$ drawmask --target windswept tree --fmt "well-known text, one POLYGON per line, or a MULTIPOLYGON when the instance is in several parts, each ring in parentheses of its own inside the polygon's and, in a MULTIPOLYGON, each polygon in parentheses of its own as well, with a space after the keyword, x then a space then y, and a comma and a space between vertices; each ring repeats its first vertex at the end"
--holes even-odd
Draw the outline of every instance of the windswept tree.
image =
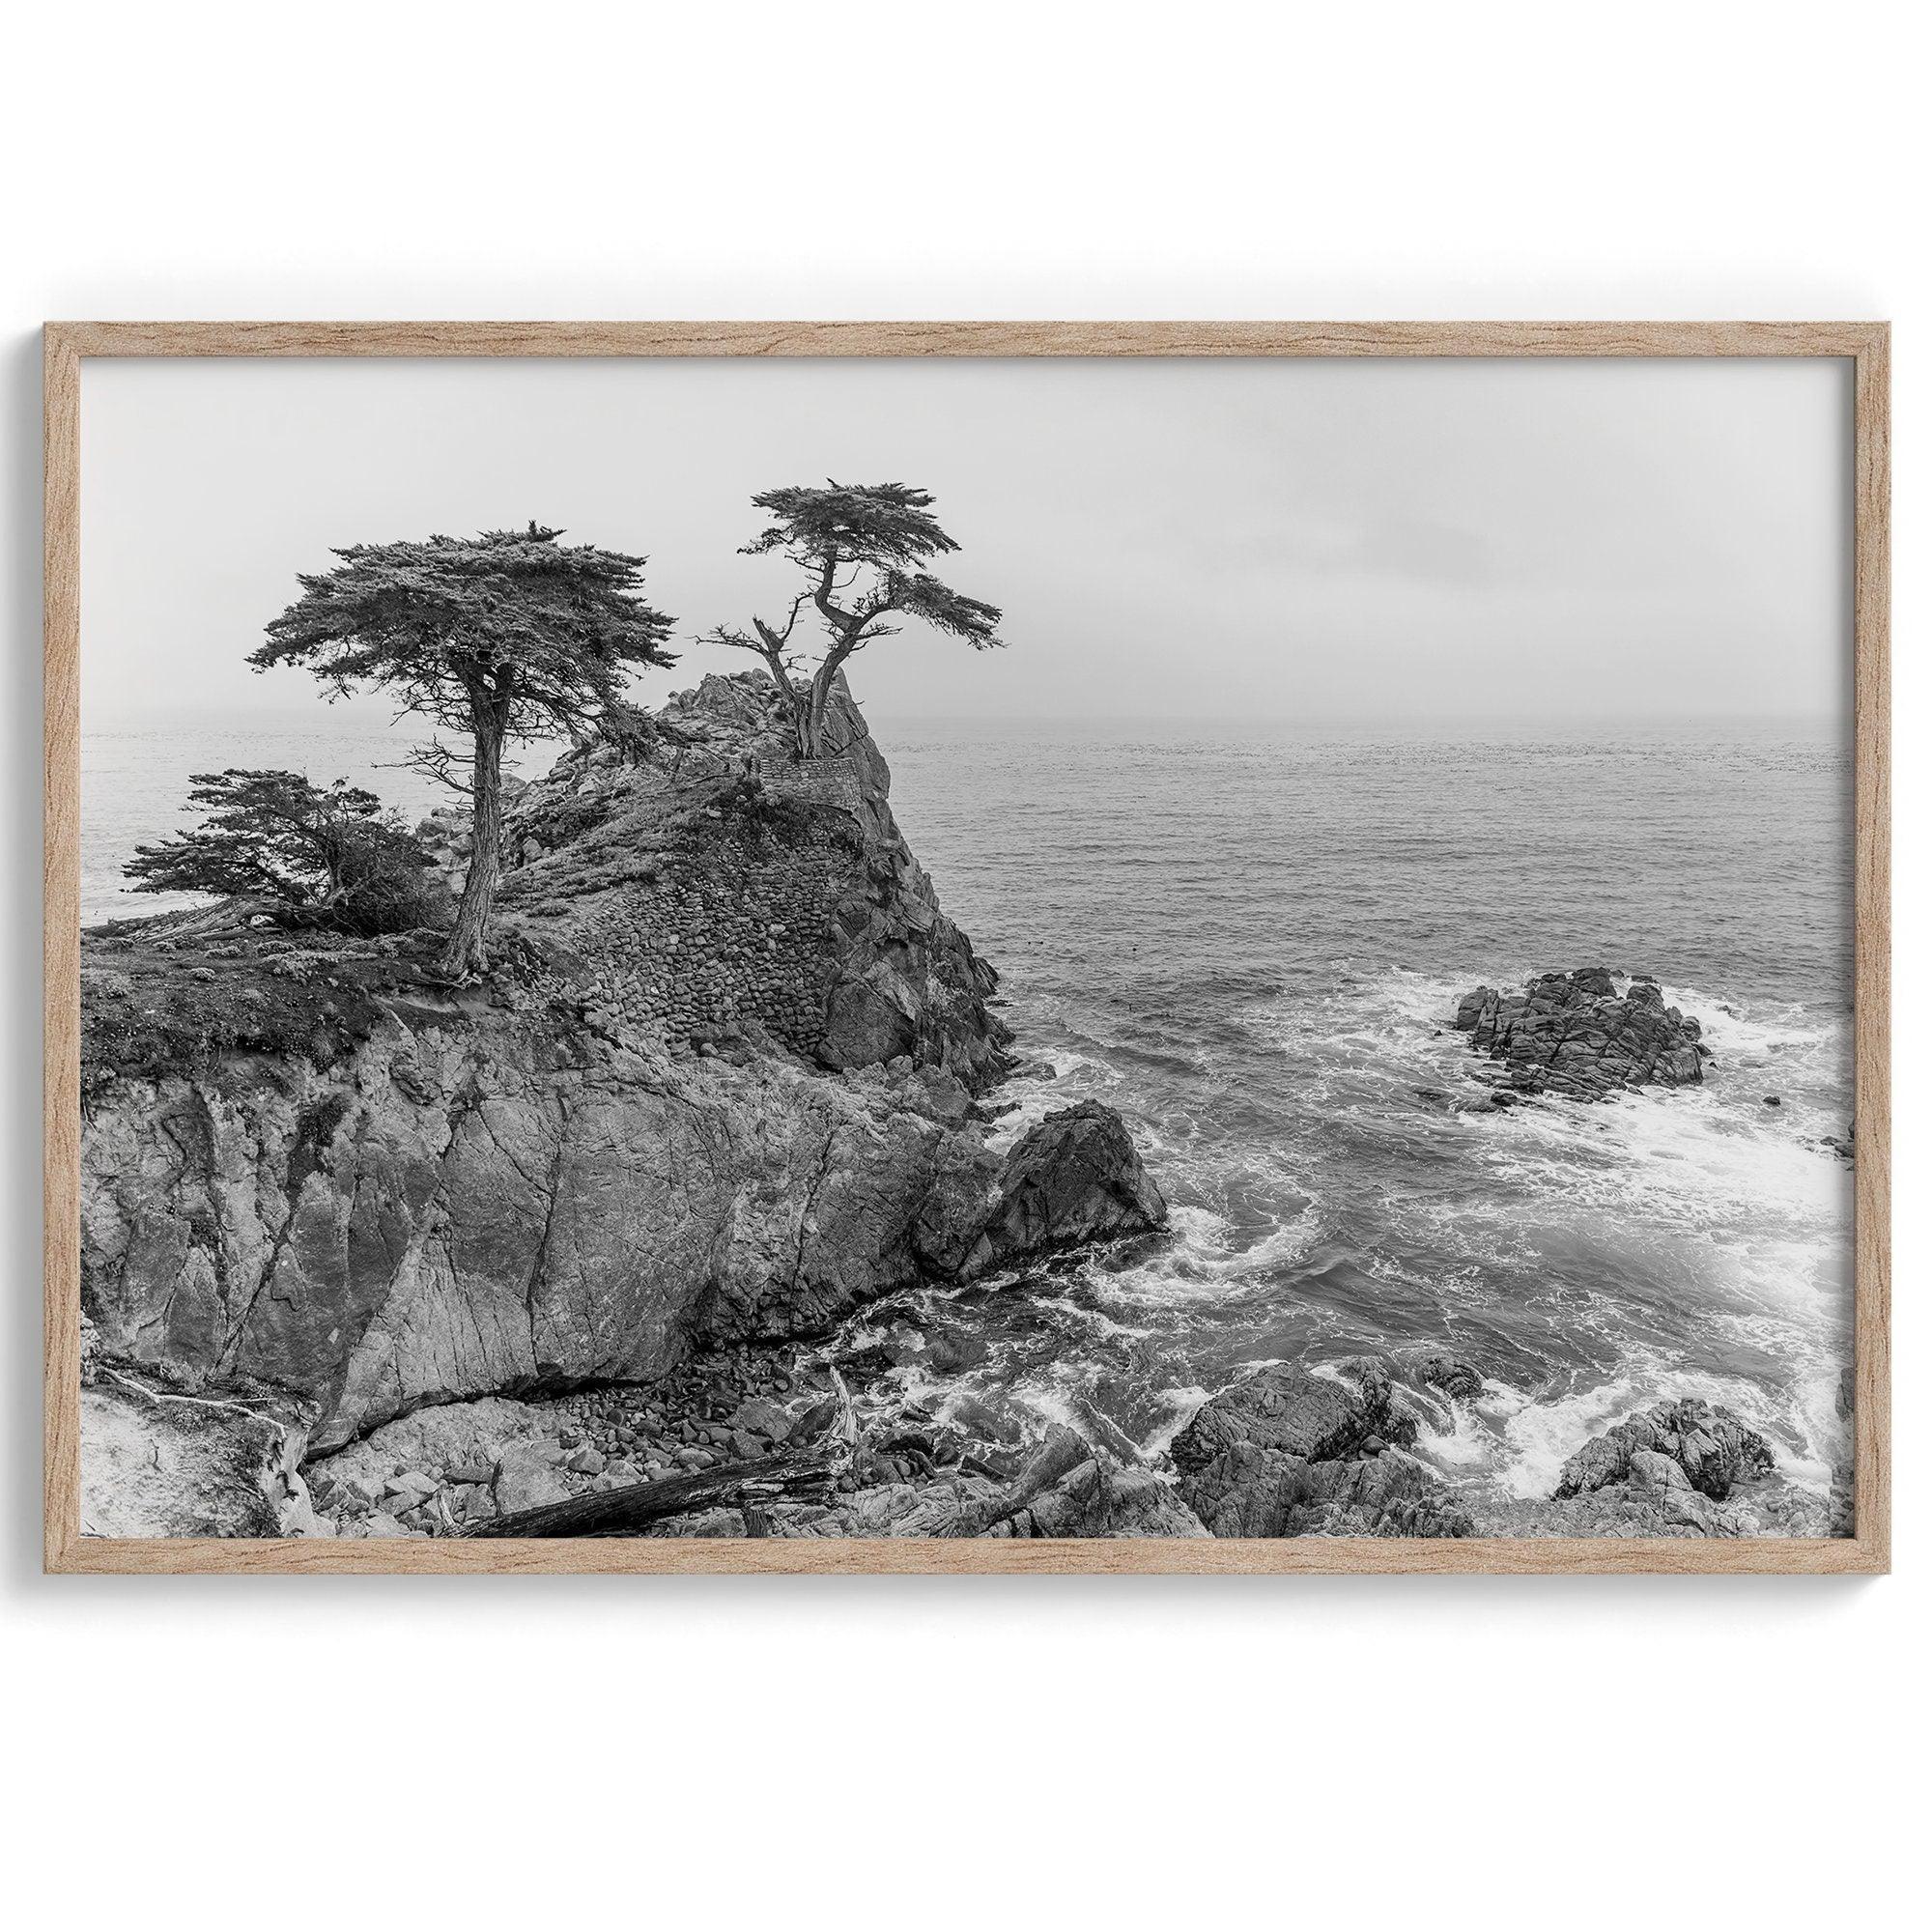
POLYGON ((404 710, 471 738, 469 782, 473 838, 466 883, 441 965, 452 980, 483 971, 488 965, 486 936, 500 869, 502 753, 506 744, 585 729, 604 709, 620 701, 625 678, 634 668, 675 662, 666 647, 672 620, 639 599, 643 559, 588 546, 562 546, 559 531, 531 523, 526 530, 340 549, 338 568, 300 579, 303 595, 268 627, 267 640, 249 659, 259 669, 289 663, 305 667, 339 696, 364 684, 391 694, 404 710))
POLYGON ((424 874, 427 857, 402 823, 373 793, 340 780, 321 788, 300 775, 279 769, 234 769, 192 775, 188 800, 208 812, 200 825, 158 843, 140 846, 125 870, 137 892, 198 892, 232 900, 285 926, 331 928, 364 935, 402 930, 419 922, 430 899, 424 874))
POLYGON ((798 567, 806 580, 781 622, 753 615, 752 632, 721 625, 705 639, 758 655, 787 703, 801 758, 823 754, 825 717, 836 680, 850 656, 899 630, 907 617, 963 639, 977 650, 999 646, 1000 610, 952 588, 923 568, 928 558, 959 549, 930 513, 930 493, 898 483, 850 487, 830 483, 824 488, 787 487, 757 494, 752 500, 773 520, 740 554, 783 555, 798 567), (792 639, 807 606, 816 611, 828 640, 814 669, 792 639))

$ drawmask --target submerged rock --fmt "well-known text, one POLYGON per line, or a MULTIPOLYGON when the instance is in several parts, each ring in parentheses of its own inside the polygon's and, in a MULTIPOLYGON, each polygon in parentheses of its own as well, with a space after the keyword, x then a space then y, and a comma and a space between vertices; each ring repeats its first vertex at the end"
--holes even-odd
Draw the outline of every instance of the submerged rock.
POLYGON ((1608 971, 1596 968, 1534 978, 1518 996, 1482 986, 1461 1000, 1453 1025, 1471 1036, 1472 1045, 1506 1065, 1512 1089, 1520 1093, 1549 1093, 1579 1100, 1602 1099, 1616 1092, 1651 1084, 1681 1085, 1701 1083, 1705 1057, 1699 1021, 1664 1005, 1658 983, 1644 975, 1634 978, 1621 997, 1608 971))
POLYGON ((1392 1374, 1407 1381, 1434 1389, 1454 1400, 1469 1402, 1484 1392, 1484 1378, 1477 1368, 1447 1350, 1421 1345, 1391 1350, 1383 1359, 1392 1374))

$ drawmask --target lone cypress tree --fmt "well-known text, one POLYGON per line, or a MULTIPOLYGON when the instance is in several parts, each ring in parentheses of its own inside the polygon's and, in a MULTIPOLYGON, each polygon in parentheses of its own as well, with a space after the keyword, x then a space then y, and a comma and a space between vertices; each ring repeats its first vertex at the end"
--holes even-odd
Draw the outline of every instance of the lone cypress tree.
POLYGON ((526 529, 340 549, 338 568, 300 579, 302 596, 268 627, 267 640, 249 659, 259 668, 284 664, 302 665, 338 695, 364 684, 391 693, 405 709, 472 737, 469 781, 473 838, 469 872, 441 966, 453 980, 487 968, 486 935, 500 868, 502 751, 506 743, 582 728, 601 709, 620 700, 624 677, 633 668, 675 662, 664 647, 673 620, 639 601, 643 559, 588 546, 561 546, 560 531, 532 524, 526 529))
POLYGON ((822 755, 826 713, 835 681, 849 656, 900 628, 894 618, 915 617, 980 649, 1001 646, 999 609, 954 590, 921 568, 927 558, 959 549, 930 513, 930 493, 898 483, 854 487, 830 483, 822 488, 789 487, 757 494, 752 501, 774 520, 740 554, 783 554, 807 578, 781 624, 753 615, 752 633, 720 625, 705 639, 757 654, 786 701, 801 758, 822 755), (807 604, 814 607, 831 640, 814 671, 803 676, 790 641, 807 604))

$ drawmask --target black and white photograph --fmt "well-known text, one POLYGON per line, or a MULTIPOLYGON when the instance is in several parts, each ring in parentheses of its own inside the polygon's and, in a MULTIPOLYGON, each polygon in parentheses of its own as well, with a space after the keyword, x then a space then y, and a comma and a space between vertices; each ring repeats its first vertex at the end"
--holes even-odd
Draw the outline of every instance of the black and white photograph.
POLYGON ((0 349, 4 889, 0 1180, 14 1253, 0 1634, 15 1918, 52 1927, 506 1932, 631 1926, 997 1932, 1313 1932, 1369 1918, 1406 1932, 1887 1932, 1922 1920, 1928 1527, 1924 1161, 1932 889, 1923 555, 1928 515, 1923 63, 1897 6, 1319 7, 379 5, 106 4, 8 20, 0 349))
POLYGON ((81 439, 81 1531, 86 1537, 848 1539, 1821 1538, 1852 1533, 1852 1082, 1851 365, 1835 358, 1233 358, 111 359, 88 365, 81 439))

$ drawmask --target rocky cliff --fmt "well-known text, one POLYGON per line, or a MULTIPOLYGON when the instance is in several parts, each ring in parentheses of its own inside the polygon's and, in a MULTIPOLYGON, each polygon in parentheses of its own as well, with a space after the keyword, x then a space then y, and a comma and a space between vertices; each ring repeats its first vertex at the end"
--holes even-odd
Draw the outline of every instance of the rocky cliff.
POLYGON ((1166 1211, 1117 1120, 1098 1108, 1050 1121, 1002 1161, 988 1151, 976 1096, 1006 1074, 1010 1035, 985 1004, 997 978, 945 914, 891 817, 886 765, 842 690, 833 711, 834 756, 799 766, 759 683, 714 677, 612 741, 572 754, 514 801, 495 970, 485 983, 453 989, 433 979, 434 934, 321 949, 268 930, 208 944, 187 921, 147 921, 88 935, 83 969, 83 1299, 99 1405, 210 1405, 209 1390, 276 1423, 309 1459, 434 1404, 663 1378, 697 1348, 822 1332, 851 1309, 917 1279, 988 1273, 1062 1243, 1151 1227, 1166 1211))
MULTIPOLYGON (((830 755, 803 764, 787 749, 767 684, 753 674, 710 678, 613 738, 564 757, 548 778, 522 790, 508 812, 502 902, 507 924, 555 952, 560 976, 593 1026, 636 1025, 695 1045, 766 1035, 818 1065, 840 1070, 910 1058, 979 1092, 1008 1072, 1009 1032, 985 1006, 998 976, 947 916, 891 815, 889 768, 840 680, 826 721, 830 755)), ((457 828, 446 838, 451 867, 467 863, 467 834, 457 828)))

